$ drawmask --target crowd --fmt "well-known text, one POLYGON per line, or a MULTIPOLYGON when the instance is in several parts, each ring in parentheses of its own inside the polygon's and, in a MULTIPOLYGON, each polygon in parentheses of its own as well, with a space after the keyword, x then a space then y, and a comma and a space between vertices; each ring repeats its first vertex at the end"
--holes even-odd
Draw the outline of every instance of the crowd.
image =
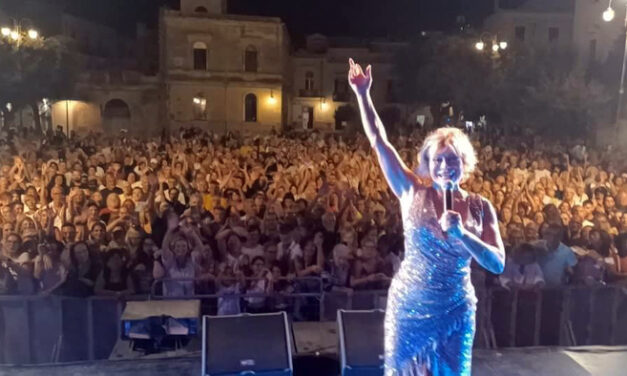
MULTIPOLYGON (((60 295, 84 297, 94 294, 118 296, 156 294, 179 297, 200 294, 219 294, 218 313, 257 312, 307 304, 307 300, 282 298, 280 294, 328 291, 385 290, 403 258, 402 222, 398 202, 389 190, 366 138, 358 135, 350 139, 316 133, 246 137, 234 134, 220 136, 193 129, 182 129, 173 134, 150 140, 128 137, 125 133, 111 139, 95 134, 66 138, 61 131, 43 136, 4 131, 0 135, 0 222, 1 226, 0 295, 60 295)), ((558 144, 530 136, 513 139, 475 134, 473 138, 479 159, 477 171, 464 182, 463 188, 487 197, 496 207, 508 255, 505 273, 492 277, 474 267, 476 283, 514 288, 537 288, 576 284, 619 283, 627 274, 627 179, 624 156, 617 151, 588 149, 580 142, 558 144)), ((413 171, 418 167, 416 156, 426 133, 416 130, 392 140, 402 158, 413 171)))

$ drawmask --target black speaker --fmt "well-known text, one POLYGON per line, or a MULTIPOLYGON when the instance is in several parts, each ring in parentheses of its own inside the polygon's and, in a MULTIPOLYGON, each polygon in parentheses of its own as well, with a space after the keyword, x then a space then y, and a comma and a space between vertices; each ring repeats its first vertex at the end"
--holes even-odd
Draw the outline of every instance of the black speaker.
POLYGON ((293 372, 291 339, 287 316, 285 312, 265 314, 245 314, 229 316, 203 316, 202 351, 202 376, 231 376, 252 375, 275 376, 291 376, 293 372))
POLYGON ((384 318, 385 314, 383 310, 356 311, 338 310, 337 316, 340 344, 340 358, 342 373, 343 376, 382 376, 384 372, 383 366, 384 362, 384 318))

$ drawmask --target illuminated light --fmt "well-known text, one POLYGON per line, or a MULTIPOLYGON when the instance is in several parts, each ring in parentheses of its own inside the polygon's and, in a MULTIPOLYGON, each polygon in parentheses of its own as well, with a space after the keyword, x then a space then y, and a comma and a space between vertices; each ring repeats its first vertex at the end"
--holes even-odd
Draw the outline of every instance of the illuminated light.
POLYGON ((0 29, 1 34, 5 37, 8 37, 11 33, 11 29, 7 27, 4 27, 0 29))
POLYGON ((39 36, 39 34, 37 30, 31 29, 28 32, 28 34, 29 38, 33 39, 37 39, 39 36))
POLYGON ((481 51, 482 50, 484 49, 484 43, 480 41, 475 44, 476 49, 481 51))
POLYGON ((12 110, 12 105, 11 103, 7 103, 6 106, 7 109, 10 113, 12 110))
POLYGON ((611 7, 610 5, 603 13, 603 19, 605 22, 609 22, 613 20, 615 16, 615 11, 611 7))
POLYGON ((504 50, 508 47, 508 43, 505 41, 503 41, 499 43, 499 45, 500 49, 504 50))
POLYGON ((201 102, 201 99, 197 97, 194 97, 193 99, 193 103, 198 104, 202 103, 201 102))
POLYGON ((327 101, 326 103, 326 99, 322 99, 321 104, 321 110, 326 111, 326 110, 328 106, 327 101))
POLYGON ((277 100, 276 99, 274 96, 273 91, 271 91, 270 97, 268 99, 268 104, 273 105, 275 104, 277 100))
POLYGON ((10 37, 14 40, 17 41, 19 38, 20 37, 18 32, 17 31, 13 31, 10 33, 10 37))
POLYGON ((499 48, 499 45, 495 43, 495 44, 492 45, 492 49, 494 52, 498 52, 499 48))

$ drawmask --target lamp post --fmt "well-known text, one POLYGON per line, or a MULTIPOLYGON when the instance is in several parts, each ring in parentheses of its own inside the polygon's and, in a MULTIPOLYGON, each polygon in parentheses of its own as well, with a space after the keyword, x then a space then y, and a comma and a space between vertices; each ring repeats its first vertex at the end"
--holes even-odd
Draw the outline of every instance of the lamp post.
POLYGON ((488 45, 491 50, 495 55, 499 53, 499 51, 506 50, 508 47, 508 43, 504 40, 499 40, 496 34, 492 35, 492 34, 488 32, 483 32, 480 36, 478 41, 474 45, 475 49, 479 51, 484 51, 488 45))
MULTIPOLYGON (((12 27, 6 26, 4 25, 0 26, 0 38, 4 39, 7 43, 11 45, 18 51, 21 47, 23 43, 28 41, 35 42, 41 39, 38 31, 32 27, 27 27, 33 23, 28 19, 25 18, 18 20, 11 18, 12 27)), ((18 52, 16 61, 18 77, 21 79, 22 73, 22 56, 18 52)), ((21 122, 22 116, 22 111, 20 108, 20 126, 22 126, 21 122)), ((39 116, 39 114, 32 114, 35 116, 39 116)))
POLYGON ((28 19, 24 19, 19 20, 11 19, 12 23, 13 23, 12 27, 6 26, 2 26, 0 29, 0 35, 4 38, 10 43, 15 45, 18 49, 26 40, 36 41, 40 38, 40 34, 37 30, 32 27, 27 27, 33 23, 28 19))
MULTIPOLYGON (((625 86, 625 79, 627 67, 627 5, 626 8, 626 12, 624 24, 624 30, 626 34, 625 48, 623 58, 621 72, 620 84, 618 100, 616 112, 616 124, 617 126, 623 115, 624 100, 625 86)), ((610 0, 608 7, 603 13, 602 17, 605 22, 610 22, 614 19, 615 15, 615 11, 612 7, 612 0, 610 0)))

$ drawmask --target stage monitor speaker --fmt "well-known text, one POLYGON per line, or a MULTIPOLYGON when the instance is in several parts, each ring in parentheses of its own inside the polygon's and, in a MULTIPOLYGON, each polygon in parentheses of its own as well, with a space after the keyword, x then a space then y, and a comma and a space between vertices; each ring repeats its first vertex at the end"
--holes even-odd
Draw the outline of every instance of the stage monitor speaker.
POLYGON ((293 372, 291 337, 286 312, 264 314, 245 314, 229 316, 203 316, 202 355, 202 376, 239 376, 243 375, 282 376, 291 376, 293 372))
POLYGON ((340 358, 342 373, 343 376, 376 376, 383 375, 384 347, 384 311, 380 310, 358 311, 338 310, 337 320, 340 343, 340 358))

